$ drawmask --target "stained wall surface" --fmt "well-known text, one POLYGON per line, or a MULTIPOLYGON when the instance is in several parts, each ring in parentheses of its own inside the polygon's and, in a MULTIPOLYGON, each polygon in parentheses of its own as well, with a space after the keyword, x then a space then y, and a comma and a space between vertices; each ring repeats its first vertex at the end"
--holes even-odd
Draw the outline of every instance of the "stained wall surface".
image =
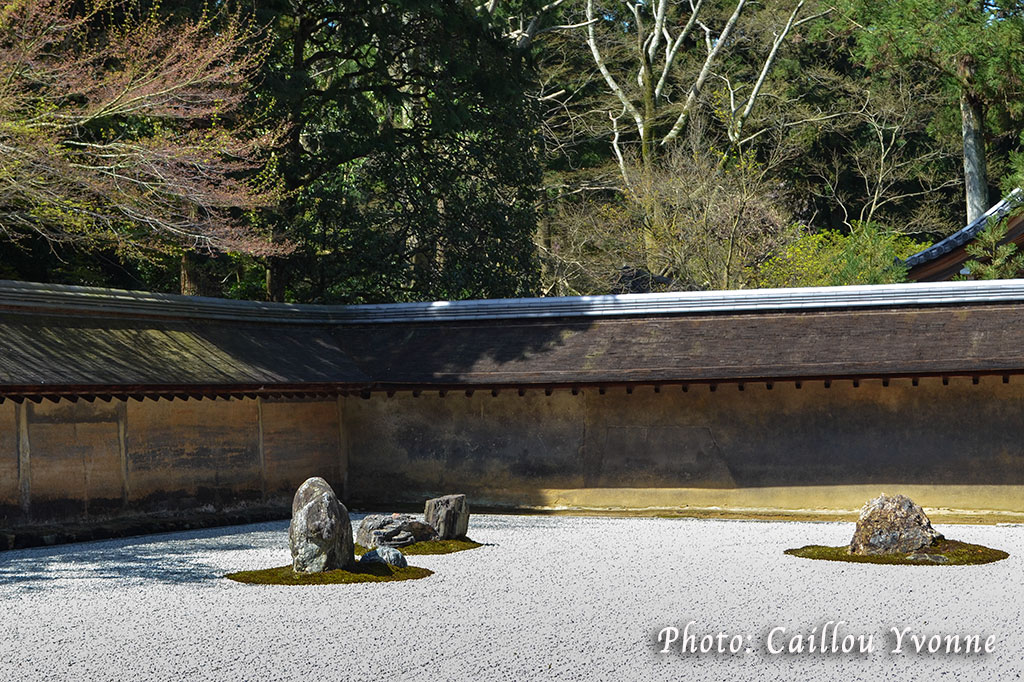
POLYGON ((547 396, 538 389, 519 397, 515 391, 500 392, 495 398, 489 391, 478 391, 468 398, 461 390, 442 397, 434 392, 412 397, 411 392, 366 400, 350 397, 344 400, 343 421, 348 443, 350 496, 355 500, 420 503, 424 497, 449 491, 470 491, 486 499, 514 503, 519 493, 538 487, 579 488, 585 486, 583 452, 587 424, 585 399, 562 390, 547 396))
POLYGON ((86 401, 54 403, 48 401, 38 404, 23 402, 23 414, 27 417, 30 467, 30 489, 32 514, 35 519, 63 518, 114 511, 123 507, 124 485, 122 450, 119 433, 119 423, 123 417, 124 404, 120 402, 86 401))
POLYGON ((297 486, 309 475, 324 476, 341 494, 346 473, 337 400, 267 403, 260 399, 247 399, 71 401, 67 400, 0 404, 0 528, 36 523, 124 517, 139 513, 205 511, 255 505, 288 505, 297 486))
POLYGON ((170 403, 155 401, 130 402, 127 406, 126 440, 129 501, 172 507, 224 503, 234 499, 249 501, 261 498, 261 488, 258 447, 259 439, 256 401, 242 399, 177 401, 170 403))
POLYGON ((702 507, 745 509, 855 509, 880 492, 905 492, 927 507, 1024 512, 1024 379, 982 376, 975 384, 971 379, 869 380, 759 383, 692 386, 649 387, 567 390, 487 391, 384 395, 310 401, 250 399, 0 403, 0 517, 5 525, 268 503, 287 505, 296 487, 309 475, 323 475, 347 502, 359 505, 420 504, 429 496, 464 491, 480 507, 596 509, 672 509, 702 507))
POLYGON ((307 477, 320 476, 329 481, 337 494, 345 498, 346 457, 342 444, 342 431, 340 421, 340 408, 337 400, 306 402, 289 401, 277 402, 261 400, 261 408, 266 494, 290 501, 298 487, 307 477))
POLYGON ((18 424, 16 416, 16 405, 10 400, 0 404, 0 525, 6 519, 10 522, 20 517, 20 499, 17 434, 18 430, 18 424))
POLYGON ((417 502, 439 492, 467 492, 483 505, 630 509, 717 506, 777 509, 855 509, 880 492, 912 492, 927 506, 1024 511, 1024 380, 1003 383, 1001 377, 981 377, 975 385, 970 378, 899 380, 830 381, 786 382, 709 386, 624 389, 559 391, 547 398, 539 389, 526 394, 477 392, 469 399, 460 394, 346 400, 344 419, 350 450, 350 485, 352 497, 370 504, 395 500, 417 502))

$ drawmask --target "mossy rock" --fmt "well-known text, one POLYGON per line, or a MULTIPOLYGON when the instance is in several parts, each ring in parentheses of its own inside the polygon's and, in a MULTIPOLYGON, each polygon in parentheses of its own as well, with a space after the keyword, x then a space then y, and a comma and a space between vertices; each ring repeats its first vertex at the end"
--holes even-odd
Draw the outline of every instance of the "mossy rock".
MULTIPOLYGON (((406 556, 415 555, 441 555, 474 549, 483 546, 482 543, 478 543, 467 538, 446 540, 437 540, 418 542, 398 549, 406 556)), ((362 555, 370 550, 356 543, 354 549, 355 555, 362 555)))
POLYGON ((254 584, 292 585, 317 585, 399 581, 420 579, 432 575, 433 571, 423 568, 411 566, 399 568, 384 564, 357 564, 350 569, 340 569, 316 573, 295 573, 290 565, 274 568, 238 572, 229 574, 224 577, 238 582, 254 584))
POLYGON ((859 555, 850 553, 847 545, 837 547, 810 545, 801 548, 785 550, 785 554, 811 559, 864 563, 899 565, 927 565, 938 566, 986 564, 1004 559, 1010 556, 1007 552, 969 543, 945 539, 939 539, 915 552, 884 555, 859 555))

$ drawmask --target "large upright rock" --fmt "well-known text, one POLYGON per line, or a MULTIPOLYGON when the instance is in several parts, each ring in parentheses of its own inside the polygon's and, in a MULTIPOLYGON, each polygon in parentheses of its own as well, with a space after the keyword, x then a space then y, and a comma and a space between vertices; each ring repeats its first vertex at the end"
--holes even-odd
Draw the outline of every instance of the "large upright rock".
POLYGON ((425 506, 425 521, 436 529, 441 540, 465 537, 468 531, 469 518, 470 514, 465 494, 453 494, 427 500, 425 506))
POLYGON ((289 541, 293 563, 293 571, 301 573, 313 573, 349 567, 355 564, 352 529, 347 509, 337 498, 331 486, 322 478, 314 477, 306 480, 298 489, 293 499, 291 523, 289 529, 289 541))
POLYGON ((929 545, 935 540, 942 539, 942 535, 933 529, 927 516, 921 507, 903 495, 887 496, 883 495, 871 500, 862 508, 849 549, 852 554, 868 555, 912 553, 929 545))
POLYGON ((398 513, 390 515, 367 515, 360 524, 356 534, 356 539, 359 544, 369 549, 373 549, 381 546, 397 548, 404 547, 414 543, 438 539, 438 535, 433 526, 419 521, 408 515, 398 513))

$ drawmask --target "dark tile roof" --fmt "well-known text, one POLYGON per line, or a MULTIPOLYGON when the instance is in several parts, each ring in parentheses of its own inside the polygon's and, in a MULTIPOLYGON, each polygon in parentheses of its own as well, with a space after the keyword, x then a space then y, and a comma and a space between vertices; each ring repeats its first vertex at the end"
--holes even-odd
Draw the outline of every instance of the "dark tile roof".
POLYGON ((982 215, 966 226, 937 243, 909 257, 903 262, 909 268, 921 265, 940 257, 972 241, 986 226, 990 220, 1001 220, 1024 203, 1024 192, 1018 187, 982 215))
POLYGON ((402 385, 487 385, 701 382, 820 377, 841 377, 990 372, 1024 369, 1024 305, 996 305, 962 308, 856 310, 602 319, 502 320, 437 324, 354 326, 338 327, 335 334, 339 344, 375 382, 402 385))
POLYGON ((348 382, 358 383, 370 380, 337 346, 328 327, 264 325, 197 320, 127 319, 92 316, 76 317, 48 314, 0 313, 0 386, 236 386, 259 387, 265 386, 348 382))
POLYGON ((288 393, 382 390, 707 382, 785 379, 1004 373, 1024 373, 1024 280, 734 292, 704 292, 567 299, 532 299, 382 306, 291 306, 0 282, 0 395, 288 393))

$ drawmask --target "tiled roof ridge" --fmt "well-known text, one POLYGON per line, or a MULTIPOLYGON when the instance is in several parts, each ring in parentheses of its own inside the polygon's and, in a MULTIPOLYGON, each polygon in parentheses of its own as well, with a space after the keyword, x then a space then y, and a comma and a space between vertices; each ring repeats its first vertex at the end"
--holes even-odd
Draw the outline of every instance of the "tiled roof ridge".
POLYGON ((738 313, 944 305, 1024 301, 1024 280, 1003 280, 769 289, 657 293, 550 298, 499 299, 413 303, 345 305, 315 305, 257 302, 0 280, 0 312, 81 317, 87 316, 319 325, 440 322, 467 320, 634 316, 738 313))
POLYGON ((963 228, 935 244, 909 257, 903 261, 906 266, 913 267, 929 262, 964 245, 975 238, 988 224, 990 220, 1000 220, 1008 215, 1015 209, 1024 204, 1024 191, 1018 187, 982 215, 963 228))

